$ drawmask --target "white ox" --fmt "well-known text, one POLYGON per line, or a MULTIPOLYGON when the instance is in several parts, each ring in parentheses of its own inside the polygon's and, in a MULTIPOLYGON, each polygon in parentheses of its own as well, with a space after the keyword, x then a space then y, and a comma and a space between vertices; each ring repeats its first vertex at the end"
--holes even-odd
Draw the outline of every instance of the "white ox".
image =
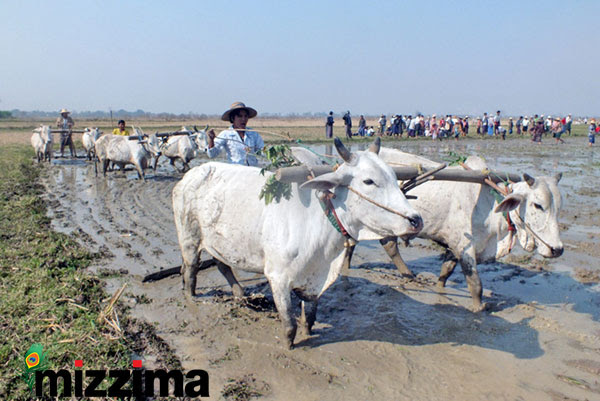
MULTIPOLYGON (((532 252, 536 249, 542 256, 550 258, 559 257, 563 252, 563 245, 559 237, 558 216, 561 205, 561 196, 557 185, 562 175, 533 178, 525 173, 524 181, 508 185, 511 194, 498 203, 489 186, 464 182, 430 181, 411 190, 409 195, 417 195, 417 200, 410 200, 411 205, 423 216, 424 229, 416 236, 436 241, 447 249, 437 285, 442 289, 459 261, 473 300, 473 308, 476 312, 485 308, 481 300, 482 284, 476 268, 478 263, 489 263, 510 253, 518 240, 524 250, 532 252), (502 212, 508 213, 516 231, 510 231, 508 222, 502 212)), ((382 148, 379 157, 391 166, 418 166, 433 168, 440 165, 428 159, 393 149, 382 148)), ((401 273, 412 277, 412 273, 406 266, 399 253, 395 237, 379 240, 401 273)), ((315 155, 301 148, 292 148, 294 158, 307 165, 323 164, 315 155)), ((488 167, 480 157, 469 157, 465 164, 474 170, 484 170, 488 167)), ((349 268, 350 258, 344 268, 349 268)), ((448 167, 459 169, 463 167, 448 167)))
MULTIPOLYGON (((169 159, 171 165, 177 169, 175 161, 179 160, 182 164, 181 172, 185 172, 190 168, 188 163, 193 159, 198 156, 199 152, 204 150, 206 147, 206 130, 190 132, 185 126, 179 131, 188 133, 188 135, 178 135, 170 136, 166 142, 161 143, 160 147, 161 151, 161 154, 169 159)), ((155 170, 160 155, 155 158, 154 165, 155 170)))
POLYGON ((51 162, 52 157, 53 153, 53 137, 52 132, 49 126, 42 126, 33 130, 33 133, 31 139, 31 143, 36 153, 36 157, 38 162, 45 161, 51 162))
POLYGON ((393 172, 377 155, 379 148, 379 137, 368 151, 351 154, 337 138, 336 147, 345 162, 334 172, 320 176, 299 186, 294 183, 291 199, 265 205, 258 195, 270 173, 261 176, 259 168, 211 162, 191 169, 173 189, 173 208, 176 227, 183 260, 182 271, 185 293, 189 296, 195 295, 196 277, 202 249, 219 261, 218 266, 237 296, 243 295, 243 291, 229 267, 264 274, 269 282, 283 326, 288 347, 292 347, 296 332, 296 322, 291 313, 291 290, 302 299, 305 328, 309 334, 316 317, 317 302, 320 296, 339 276, 344 260, 346 238, 337 231, 326 217, 313 189, 325 191, 333 190, 335 196, 331 201, 341 223, 352 237, 359 240, 374 239, 391 236, 413 235, 423 227, 421 217, 408 203, 398 186, 393 172), (376 201, 395 212, 386 211, 370 201, 376 201))
POLYGON ((134 140, 132 137, 115 135, 103 135, 95 142, 95 149, 97 160, 101 163, 104 176, 110 163, 117 164, 122 170, 126 164, 133 164, 140 179, 145 180, 144 169, 148 168, 150 159, 156 155, 160 155, 159 142, 155 134, 145 135, 136 130, 137 135, 134 140))
MULTIPOLYGON (((543 176, 534 178, 524 173, 524 181, 507 185, 510 194, 499 203, 488 185, 460 182, 438 181, 427 182, 411 190, 410 194, 418 197, 410 202, 424 218, 424 228, 418 236, 436 241, 450 250, 446 254, 438 281, 438 287, 443 287, 459 261, 473 300, 473 309, 478 311, 485 307, 481 302, 482 286, 476 267, 478 263, 489 263, 510 253, 518 240, 522 248, 529 252, 535 251, 547 258, 559 257, 563 252, 563 244, 559 236, 558 214, 561 207, 561 196, 558 186, 561 174, 551 177, 543 176), (503 213, 507 213, 517 232, 509 230, 509 223, 503 213)), ((386 149, 381 151, 381 158, 391 164, 421 162, 428 160, 395 150, 386 149)), ((469 157, 465 164, 473 170, 484 170, 488 168, 485 162, 479 157, 469 157)), ((398 256, 397 247, 386 249, 391 257, 398 256)), ((400 270, 407 269, 402 261, 402 266, 396 263, 400 270)))
POLYGON ((100 137, 103 133, 97 128, 86 128, 82 135, 82 143, 87 155, 89 161, 95 158, 95 143, 100 137))

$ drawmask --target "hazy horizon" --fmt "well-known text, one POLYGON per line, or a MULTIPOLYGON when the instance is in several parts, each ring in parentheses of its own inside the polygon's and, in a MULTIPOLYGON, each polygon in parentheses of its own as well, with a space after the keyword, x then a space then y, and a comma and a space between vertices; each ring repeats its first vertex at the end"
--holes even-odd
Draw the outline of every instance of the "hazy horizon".
POLYGON ((597 115, 600 108, 597 68, 600 56, 596 48, 600 2, 594 0, 505 2, 459 1, 378 1, 367 3, 357 1, 299 2, 264 1, 251 4, 237 1, 207 2, 179 1, 169 3, 145 1, 68 1, 50 2, 22 0, 0 4, 4 20, 0 28, 4 58, 0 66, 0 110, 58 110, 64 107, 77 111, 140 110, 156 113, 219 115, 238 99, 264 113, 319 113, 333 110, 337 115, 348 109, 355 115, 431 113, 473 115, 501 110, 504 115, 549 114, 597 115))

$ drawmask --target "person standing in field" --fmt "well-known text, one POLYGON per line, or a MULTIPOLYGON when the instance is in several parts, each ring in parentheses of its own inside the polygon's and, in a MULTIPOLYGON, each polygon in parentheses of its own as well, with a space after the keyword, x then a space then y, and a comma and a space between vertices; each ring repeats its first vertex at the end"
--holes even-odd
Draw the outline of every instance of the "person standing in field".
POLYGON ((488 127, 487 125, 488 130, 488 132, 487 130, 488 136, 494 136, 494 122, 491 118, 489 119, 488 120, 488 127))
POLYGON ((129 130, 126 129, 125 126, 126 125, 124 120, 119 120, 118 123, 118 128, 113 129, 112 134, 115 135, 127 136, 131 135, 129 130))
POLYGON ((524 116, 526 117, 522 120, 523 133, 527 133, 528 131, 529 124, 530 122, 528 116, 524 116))
POLYGON ((378 121, 379 127, 379 133, 380 135, 384 135, 387 122, 386 117, 383 113, 378 121))
POLYGON ((70 113, 66 108, 60 109, 60 116, 56 119, 56 127, 62 130, 61 135, 60 147, 61 157, 64 157, 64 147, 68 146, 72 157, 76 157, 76 152, 72 138, 72 129, 74 126, 74 120, 70 117, 70 113))
POLYGON ((463 136, 467 136, 469 132, 469 117, 467 116, 465 116, 462 121, 462 124, 463 136))
POLYGON ((513 119, 511 116, 509 119, 508 128, 509 126, 508 131, 509 135, 512 135, 513 133, 513 125, 514 127, 513 119))
POLYGON ((532 129, 532 141, 541 144, 544 131, 544 120, 540 118, 535 124, 532 129))
POLYGON ((522 130, 521 132, 523 121, 523 116, 520 116, 516 123, 517 134, 522 135, 522 130))
POLYGON ((346 136, 348 139, 352 139, 352 129, 351 131, 352 126, 352 122, 351 117, 349 109, 345 115, 344 113, 343 119, 345 126, 345 130, 346 136))
POLYGON ((561 138, 562 133, 563 134, 564 130, 564 126, 561 121, 560 118, 555 118, 551 126, 551 130, 553 134, 553 136, 556 140, 556 144, 561 143, 566 143, 561 138))
POLYGON ((569 136, 571 136, 572 121, 572 117, 569 113, 565 120, 565 124, 566 126, 565 128, 568 133, 569 136))
POLYGON ((489 124, 487 112, 484 112, 482 119, 482 134, 484 135, 488 133, 488 124, 489 124))
POLYGON ((454 137, 457 142, 458 142, 461 131, 461 124, 457 123, 455 123, 454 126, 454 137))
POLYGON ((207 134, 207 148, 206 152, 209 158, 213 158, 225 150, 229 163, 251 166, 258 166, 258 161, 255 155, 261 152, 265 145, 263 139, 257 132, 246 129, 247 123, 250 118, 256 117, 257 111, 241 102, 236 102, 231 105, 229 109, 223 113, 221 120, 228 121, 232 124, 228 129, 224 130, 217 136, 212 128, 207 134))
POLYGON ((499 109, 496 113, 496 114, 493 119, 494 129, 494 134, 496 135, 499 133, 498 130, 500 126, 501 120, 500 111, 499 109))
POLYGON ((591 119, 588 128, 588 146, 592 147, 595 142, 595 136, 598 131, 599 126, 596 125, 596 123, 595 119, 591 119))
POLYGON ((389 137, 390 136, 394 133, 394 129, 396 122, 396 116, 392 114, 390 118, 390 126, 386 129, 386 133, 389 137))
POLYGON ((358 134, 360 136, 365 136, 366 132, 366 121, 363 115, 360 115, 359 121, 358 134))
POLYGON ((326 126, 326 138, 329 139, 333 137, 333 126, 334 124, 333 111, 330 111, 326 121, 325 128, 326 126))
POLYGON ((431 136, 433 140, 437 139, 439 134, 439 127, 437 119, 436 114, 433 114, 429 122, 429 131, 431 136))
POLYGON ((479 135, 483 134, 482 133, 482 121, 481 117, 478 117, 477 120, 477 129, 476 133, 479 135))

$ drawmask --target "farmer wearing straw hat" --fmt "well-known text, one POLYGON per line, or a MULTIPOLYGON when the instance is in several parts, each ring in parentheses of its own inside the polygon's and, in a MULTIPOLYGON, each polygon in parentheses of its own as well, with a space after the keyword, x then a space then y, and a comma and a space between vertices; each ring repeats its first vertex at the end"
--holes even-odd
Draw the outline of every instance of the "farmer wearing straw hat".
POLYGON ((241 102, 235 102, 223 114, 221 118, 224 121, 229 121, 232 125, 217 136, 212 128, 207 134, 207 154, 209 158, 213 158, 225 150, 229 163, 251 166, 257 166, 258 164, 255 154, 259 153, 264 147, 264 142, 261 136, 256 132, 251 130, 247 130, 246 126, 249 119, 257 116, 257 111, 241 102))
POLYGON ((70 112, 65 108, 60 110, 60 117, 58 117, 56 121, 56 125, 59 129, 63 130, 61 133, 61 138, 60 147, 61 157, 64 157, 64 147, 68 144, 72 158, 76 156, 76 152, 72 138, 72 133, 71 131, 74 125, 73 119, 69 116, 70 112))

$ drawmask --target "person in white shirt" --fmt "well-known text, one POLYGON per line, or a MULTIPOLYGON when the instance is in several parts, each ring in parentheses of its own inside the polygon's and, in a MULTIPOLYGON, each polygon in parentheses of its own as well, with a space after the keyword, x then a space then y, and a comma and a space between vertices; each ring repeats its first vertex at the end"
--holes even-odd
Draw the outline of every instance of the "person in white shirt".
POLYGON ((207 134, 207 154, 209 158, 213 158, 220 154, 222 150, 225 150, 229 163, 251 166, 257 166, 258 162, 256 156, 264 147, 264 142, 261 136, 256 132, 251 130, 247 130, 246 126, 249 119, 257 116, 257 111, 241 102, 235 102, 230 107, 221 117, 222 120, 231 122, 232 124, 229 128, 223 131, 217 136, 212 128, 207 134))
POLYGON ((566 126, 566 131, 567 131, 569 136, 571 135, 572 121, 572 117, 570 113, 566 118, 565 120, 566 126))

